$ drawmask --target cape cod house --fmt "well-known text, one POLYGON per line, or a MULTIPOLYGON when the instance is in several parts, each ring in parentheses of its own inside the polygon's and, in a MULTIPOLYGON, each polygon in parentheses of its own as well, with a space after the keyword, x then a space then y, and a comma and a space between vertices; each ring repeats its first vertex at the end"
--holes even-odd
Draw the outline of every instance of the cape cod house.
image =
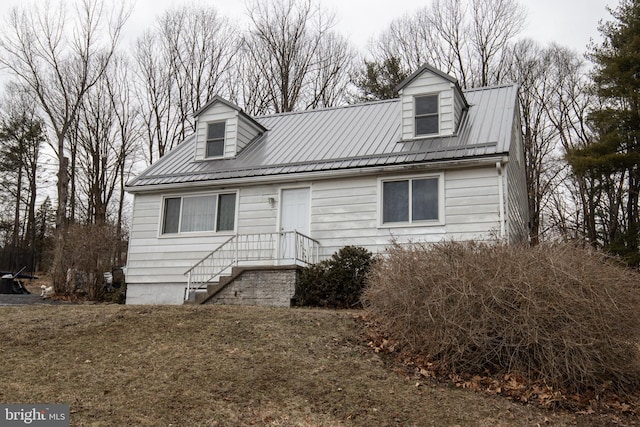
POLYGON ((508 85, 462 91, 454 78, 426 64, 400 84, 398 99, 347 106, 251 118, 235 105, 217 96, 194 114, 198 131, 127 184, 134 197, 127 270, 127 304, 180 304, 190 298, 209 302, 287 305, 293 292, 296 266, 325 258, 346 245, 358 245, 380 254, 393 239, 398 242, 501 238, 511 242, 526 241, 528 216, 524 164, 516 86, 508 85))

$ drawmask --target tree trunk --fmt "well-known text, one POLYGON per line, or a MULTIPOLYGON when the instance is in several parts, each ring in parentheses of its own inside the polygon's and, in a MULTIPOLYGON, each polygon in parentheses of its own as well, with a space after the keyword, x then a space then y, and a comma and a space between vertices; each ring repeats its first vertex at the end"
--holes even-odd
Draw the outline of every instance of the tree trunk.
POLYGON ((20 223, 21 195, 22 181, 23 169, 21 164, 18 165, 18 172, 16 186, 14 220, 12 238, 11 244, 13 248, 19 247, 18 246, 20 235, 21 221, 20 223))

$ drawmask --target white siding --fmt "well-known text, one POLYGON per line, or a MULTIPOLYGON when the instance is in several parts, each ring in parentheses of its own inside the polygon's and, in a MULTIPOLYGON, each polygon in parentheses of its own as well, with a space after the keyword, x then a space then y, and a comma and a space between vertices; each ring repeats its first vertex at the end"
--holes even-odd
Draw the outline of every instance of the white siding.
POLYGON ((439 126, 440 135, 449 135, 453 133, 455 129, 453 90, 450 82, 437 75, 429 72, 425 72, 414 80, 402 90, 401 98, 402 104, 402 139, 410 139, 415 137, 414 106, 414 97, 420 95, 439 94, 439 115, 440 119, 439 126))
MULTIPOLYGON (((462 97, 463 95, 458 91, 454 89, 455 98, 453 106, 454 108, 454 122, 453 133, 456 133, 458 131, 464 110, 464 101, 462 97)), ((454 86, 452 83, 452 89, 454 86)))
POLYGON ((206 160, 206 154, 207 122, 225 121, 225 144, 224 157, 234 157, 236 154, 236 146, 238 131, 238 112, 221 103, 215 103, 198 116, 196 131, 196 159, 201 160, 206 160))
MULTIPOLYGON (((517 118, 513 125, 509 159, 506 169, 506 185, 507 234, 509 241, 513 243, 527 242, 529 237, 528 229, 529 217, 527 189, 523 144, 521 133, 519 120, 517 118)), ((516 110, 516 117, 519 117, 519 112, 516 110)))
MULTIPOLYGON (((311 187, 310 236, 321 243, 321 257, 327 257, 346 245, 364 246, 375 253, 380 252, 395 238, 399 243, 413 242, 433 242, 445 239, 488 239, 499 227, 498 190, 498 176, 495 167, 478 168, 444 171, 444 225, 392 227, 379 225, 378 213, 380 200, 378 175, 338 179, 327 179, 295 184, 295 187, 306 186, 311 187)), ((130 303, 181 303, 187 281, 184 272, 231 236, 226 233, 209 233, 205 235, 166 237, 159 233, 162 207, 162 194, 145 195, 135 194, 130 237, 127 280, 131 286, 130 303)), ((278 230, 280 191, 290 185, 270 184, 238 188, 237 234, 269 233, 278 230)), ((393 174, 390 178, 404 177, 404 174, 393 174)))
POLYGON ((448 171, 444 174, 445 180, 445 225, 394 227, 378 226, 378 207, 379 199, 377 177, 363 177, 340 180, 328 180, 314 183, 312 189, 311 236, 321 242, 323 256, 328 256, 345 245, 354 245, 363 246, 374 252, 382 252, 394 237, 400 243, 412 241, 434 242, 445 238, 460 239, 488 239, 499 227, 498 190, 498 176, 494 167, 448 171))
POLYGON ((245 118, 241 116, 238 117, 237 138, 236 149, 239 153, 249 143, 260 134, 260 131, 251 123, 245 118))
POLYGON ((160 236, 160 222, 162 207, 162 194, 148 195, 137 194, 134 199, 133 214, 130 236, 127 275, 127 282, 133 284, 156 283, 168 284, 175 283, 186 283, 184 272, 190 268, 193 264, 230 237, 230 233, 209 233, 195 234, 191 236, 160 236))

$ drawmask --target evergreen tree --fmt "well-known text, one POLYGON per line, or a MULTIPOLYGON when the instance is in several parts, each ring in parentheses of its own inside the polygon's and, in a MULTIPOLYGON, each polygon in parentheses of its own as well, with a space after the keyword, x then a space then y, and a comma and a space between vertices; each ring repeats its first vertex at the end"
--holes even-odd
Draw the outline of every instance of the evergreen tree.
POLYGON ((0 120, 0 182, 0 186, 12 196, 14 217, 11 243, 12 247, 25 246, 31 246, 35 238, 35 209, 37 193, 37 178, 40 147, 46 140, 44 126, 41 120, 27 111, 20 111, 0 120), (22 214, 25 210, 26 222, 26 227, 23 226, 22 214), (24 233, 21 233, 23 227, 25 229, 24 233))
POLYGON ((374 61, 365 61, 365 69, 360 72, 355 82, 360 92, 356 97, 356 101, 368 101, 390 99, 397 97, 396 87, 408 77, 409 73, 403 69, 400 59, 396 57, 386 58, 381 64, 374 61))
POLYGON ((596 66, 592 77, 602 106, 590 114, 589 119, 598 137, 597 141, 568 152, 567 158, 575 173, 597 183, 599 200, 590 200, 601 207, 597 210, 600 224, 597 243, 626 259, 632 265, 640 265, 639 238, 638 196, 640 184, 640 0, 622 0, 617 10, 610 10, 614 20, 601 25, 599 29, 604 39, 601 45, 590 47, 590 57, 596 66))

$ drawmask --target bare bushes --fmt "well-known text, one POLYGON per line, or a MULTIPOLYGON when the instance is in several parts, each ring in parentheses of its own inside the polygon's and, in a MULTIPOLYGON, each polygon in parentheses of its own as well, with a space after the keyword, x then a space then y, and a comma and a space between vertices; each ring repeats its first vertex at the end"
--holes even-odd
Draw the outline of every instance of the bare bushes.
POLYGON ((393 247, 385 260, 373 266, 363 298, 369 315, 381 328, 383 333, 412 353, 427 359, 444 372, 487 374, 517 373, 552 386, 579 391, 611 386, 619 391, 638 388, 640 377, 638 340, 640 333, 638 318, 640 311, 640 275, 636 272, 620 267, 600 253, 567 245, 540 246, 532 248, 472 243, 447 242, 428 246, 393 247))
POLYGON ((64 233, 63 240, 57 245, 56 249, 62 252, 53 259, 57 260, 52 267, 55 291, 59 295, 71 295, 82 296, 92 300, 97 300, 103 298, 104 286, 104 272, 110 271, 114 265, 115 256, 120 247, 120 243, 115 227, 107 224, 89 224, 85 225, 75 224, 69 226, 64 233))

